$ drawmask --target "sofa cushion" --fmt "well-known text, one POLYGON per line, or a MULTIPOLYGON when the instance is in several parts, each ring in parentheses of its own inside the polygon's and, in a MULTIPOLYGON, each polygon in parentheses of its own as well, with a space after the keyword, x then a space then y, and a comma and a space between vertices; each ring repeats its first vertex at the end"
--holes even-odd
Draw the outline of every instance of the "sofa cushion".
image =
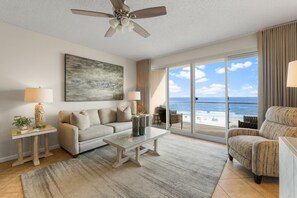
POLYGON ((120 122, 108 123, 107 126, 110 126, 114 128, 115 133, 123 131, 130 129, 132 129, 132 123, 131 121, 129 122, 120 122))
POLYGON ((98 111, 97 109, 89 109, 85 111, 88 113, 90 121, 90 125, 92 126, 95 125, 99 125, 100 123, 100 121, 98 111))
POLYGON ((99 115, 101 123, 104 124, 115 122, 117 121, 117 111, 113 109, 108 108, 104 108, 99 110, 99 115))
POLYGON ((78 132, 78 136, 79 142, 80 142, 93 139, 95 138, 99 138, 104 136, 113 134, 114 129, 111 127, 103 125, 95 125, 85 130, 81 130, 78 132))
POLYGON ((254 136, 242 135, 238 135, 240 136, 235 136, 228 139, 228 143, 231 148, 239 154, 244 157, 248 159, 248 160, 252 160, 252 151, 253 143, 259 141, 266 141, 267 139, 260 136, 254 136))
POLYGON ((130 106, 126 106, 128 107, 118 107, 117 110, 117 122, 126 122, 131 121, 132 117, 131 109, 130 106))
POLYGON ((67 123, 70 124, 70 116, 72 112, 70 111, 60 111, 59 114, 59 122, 63 123, 67 123))
POLYGON ((90 127, 90 122, 88 113, 85 111, 83 111, 79 113, 73 112, 71 113, 70 118, 70 124, 71 124, 78 127, 80 131, 81 130, 84 130, 90 127))

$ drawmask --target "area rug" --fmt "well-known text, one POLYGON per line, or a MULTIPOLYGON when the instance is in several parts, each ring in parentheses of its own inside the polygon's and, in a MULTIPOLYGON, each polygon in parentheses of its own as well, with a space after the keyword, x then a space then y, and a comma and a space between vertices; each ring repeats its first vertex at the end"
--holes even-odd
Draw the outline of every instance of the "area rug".
POLYGON ((138 167, 132 162, 128 162, 121 166, 115 169, 112 166, 116 153, 116 149, 110 145, 91 151, 69 160, 56 163, 43 168, 26 173, 21 176, 24 193, 25 197, 30 198, 53 197, 84 197, 89 198, 93 197, 114 198, 120 197, 125 198, 134 198, 177 197, 184 198, 189 197, 202 198, 211 197, 221 174, 227 159, 227 154, 226 149, 208 144, 199 144, 173 138, 169 135, 159 139, 158 147, 160 156, 153 156, 149 154, 145 154, 140 157, 141 161, 142 167, 138 167))

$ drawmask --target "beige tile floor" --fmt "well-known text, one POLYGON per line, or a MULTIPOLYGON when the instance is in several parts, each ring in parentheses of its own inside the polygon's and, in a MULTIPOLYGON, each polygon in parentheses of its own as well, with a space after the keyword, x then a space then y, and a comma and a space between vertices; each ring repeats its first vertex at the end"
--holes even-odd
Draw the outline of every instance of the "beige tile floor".
MULTIPOLYGON (((279 182, 277 178, 272 178, 264 177, 262 182, 263 183, 259 185, 254 183, 252 174, 242 166, 235 160, 232 162, 228 161, 226 164, 217 186, 213 195, 213 198, 256 198, 260 197, 271 198, 278 197, 279 186, 278 184, 279 182)), ((52 151, 54 155, 40 160, 41 164, 38 166, 33 167, 32 162, 28 162, 22 165, 15 167, 11 167, 12 161, 9 161, 4 163, 0 163, 0 198, 6 198, 23 197, 23 194, 20 176, 21 174, 31 170, 37 169, 59 161, 70 159, 71 157, 68 153, 61 149, 56 149, 52 151)), ((176 135, 172 135, 169 137, 176 139, 182 139, 193 143, 210 145, 221 147, 225 147, 224 145, 200 140, 180 136, 176 135)))

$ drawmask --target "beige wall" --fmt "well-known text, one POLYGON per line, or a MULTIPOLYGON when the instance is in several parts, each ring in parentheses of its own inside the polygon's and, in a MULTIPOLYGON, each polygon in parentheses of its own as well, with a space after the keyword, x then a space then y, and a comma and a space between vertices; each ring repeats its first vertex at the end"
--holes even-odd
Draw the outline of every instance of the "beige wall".
POLYGON ((257 41, 256 34, 251 35, 235 39, 208 45, 206 46, 191 50, 162 57, 154 59, 152 59, 152 69, 163 68, 167 66, 172 66, 197 62, 209 61, 211 59, 224 58, 227 56, 249 52, 257 51, 257 41))
MULTIPOLYGON (((60 110, 79 110, 91 108, 98 108, 115 106, 123 101, 85 102, 64 102, 64 54, 66 53, 101 61, 124 66, 124 89, 125 99, 128 90, 135 90, 136 86, 136 64, 135 62, 122 57, 98 51, 51 37, 6 24, 0 23, 0 121, 0 162, 16 157, 17 151, 17 141, 11 139, 10 130, 14 115, 28 116, 33 117, 35 104, 31 103, 25 103, 23 100, 25 87, 41 87, 53 89, 54 95, 54 102, 51 104, 45 104, 46 119, 48 123, 57 126, 57 115, 60 110)), ((56 133, 50 136, 50 146, 57 146, 58 142, 56 133)), ((28 151, 29 145, 29 141, 25 140, 25 150, 28 151)))
POLYGON ((166 70, 164 69, 160 69, 158 70, 153 70, 151 73, 151 93, 150 110, 150 114, 153 114, 156 106, 165 105, 166 99, 166 70))

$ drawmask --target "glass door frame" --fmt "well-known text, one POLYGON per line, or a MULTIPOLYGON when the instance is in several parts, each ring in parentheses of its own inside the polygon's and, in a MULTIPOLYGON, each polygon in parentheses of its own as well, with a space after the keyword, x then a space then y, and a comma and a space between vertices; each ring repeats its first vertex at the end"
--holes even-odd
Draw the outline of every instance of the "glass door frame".
MULTIPOLYGON (((252 51, 254 52, 243 53, 222 58, 212 58, 214 59, 209 58, 209 61, 201 61, 197 61, 196 63, 190 63, 190 87, 191 91, 190 95, 191 99, 191 128, 190 133, 183 133, 174 131, 173 133, 179 134, 181 135, 193 137, 206 140, 222 143, 226 144, 226 139, 224 138, 213 136, 195 133, 195 128, 196 122, 195 117, 196 111, 195 113, 196 107, 196 99, 195 72, 195 67, 197 64, 197 62, 199 62, 199 64, 215 62, 215 61, 220 60, 224 62, 225 74, 225 132, 226 134, 229 128, 229 103, 230 103, 229 99, 228 84, 229 86, 228 75, 228 64, 229 60, 232 60, 236 58, 242 58, 251 56, 258 55, 258 51, 252 51)), ((169 73, 170 67, 166 67, 166 129, 169 130, 169 77, 169 73)))

